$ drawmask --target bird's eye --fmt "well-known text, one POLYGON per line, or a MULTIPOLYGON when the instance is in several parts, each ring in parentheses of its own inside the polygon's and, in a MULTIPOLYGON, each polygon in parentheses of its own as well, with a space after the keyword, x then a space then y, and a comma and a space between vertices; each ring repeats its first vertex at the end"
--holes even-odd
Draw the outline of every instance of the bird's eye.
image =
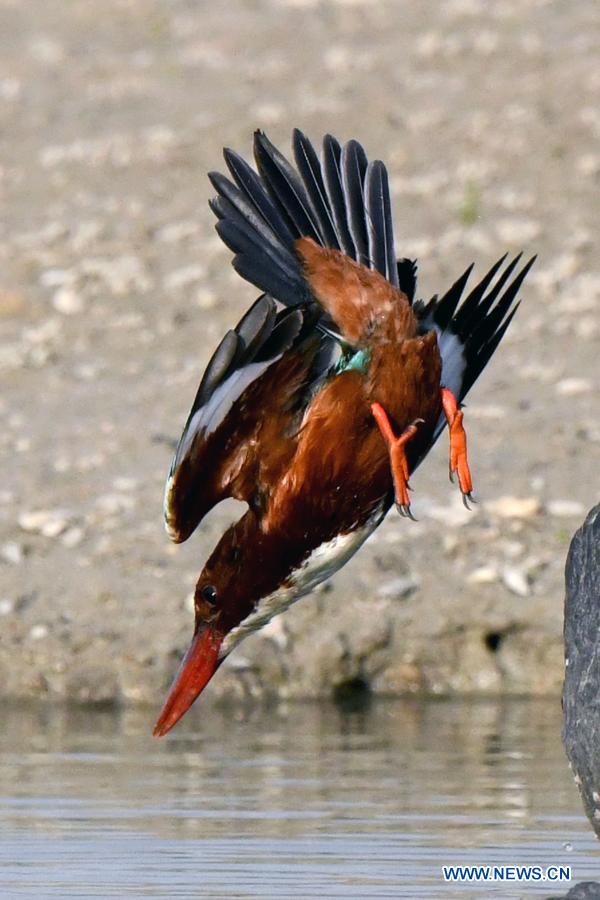
POLYGON ((217 592, 215 587, 211 585, 207 585, 201 589, 201 594, 202 598, 206 601, 212 606, 216 605, 218 597, 217 592))

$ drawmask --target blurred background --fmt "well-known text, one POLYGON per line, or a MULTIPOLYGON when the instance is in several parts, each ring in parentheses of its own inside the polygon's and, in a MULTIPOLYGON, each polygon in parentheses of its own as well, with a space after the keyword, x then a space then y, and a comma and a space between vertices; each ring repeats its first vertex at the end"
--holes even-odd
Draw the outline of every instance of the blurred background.
MULTIPOLYGON (((446 756, 423 757, 422 787, 433 769, 441 774, 436 804, 460 817, 470 785, 477 789, 474 833, 452 834, 455 847, 495 840, 481 823, 501 817, 508 845, 543 821, 528 761, 545 755, 556 767, 537 774, 556 786, 553 840, 539 838, 551 862, 561 853, 560 837, 579 808, 559 744, 564 560, 571 534, 598 497, 600 418, 598 387, 600 276, 597 245, 600 171, 600 89, 598 11, 594 0, 440 0, 436 2, 333 0, 231 0, 223 5, 183 0, 28 0, 0 0, 0 446, 3 477, 0 486, 0 694, 13 699, 72 700, 126 711, 83 721, 55 712, 14 714, 5 719, 7 778, 32 780, 40 745, 65 767, 44 769, 44 779, 70 778, 77 761, 108 753, 184 767, 188 810, 207 797, 191 751, 220 759, 228 731, 220 718, 207 735, 205 716, 217 700, 236 698, 352 698, 371 695, 489 695, 484 707, 395 706, 390 725, 369 717, 339 725, 330 706, 248 726, 262 773, 259 783, 244 769, 242 784, 279 783, 283 807, 296 802, 277 766, 296 748, 304 760, 332 751, 331 769, 297 771, 312 784, 344 769, 336 752, 376 752, 374 772, 389 771, 393 786, 416 777, 401 761, 438 741, 477 766, 449 776, 446 756), (420 258, 420 297, 442 291, 474 260, 478 276, 505 251, 540 255, 522 293, 523 305, 499 351, 470 396, 466 414, 478 507, 466 513, 448 479, 444 439, 414 477, 416 524, 392 514, 343 572, 238 649, 182 725, 182 738, 149 747, 147 734, 193 627, 191 592, 203 562, 227 524, 241 513, 234 503, 216 509, 185 546, 171 546, 162 528, 162 490, 172 454, 206 363, 223 332, 237 321, 257 293, 237 277, 215 232, 206 171, 221 168, 224 144, 249 157, 254 128, 261 127, 286 154, 294 125, 318 143, 325 132, 358 140, 390 169, 398 253, 420 258), (548 696, 525 708, 505 698, 514 695, 548 696)), ((127 789, 104 768, 81 770, 81 791, 105 804, 107 778, 115 795, 127 789)), ((400 793, 393 828, 419 818, 400 793)), ((128 799, 134 806, 156 789, 152 780, 128 799)), ((351 778, 341 789, 345 798, 368 788, 351 778)), ((58 834, 69 814, 54 798, 58 834)), ((243 746, 245 731, 236 716, 232 739, 243 746)), ((371 821, 381 803, 376 792, 365 815, 371 821)), ((383 892, 401 881, 384 869, 383 892)), ((429 827, 448 826, 429 808, 429 827)), ((76 774, 66 795, 81 797, 76 774)), ((213 854, 238 852, 216 842, 213 854)), ((430 851, 428 866, 439 863, 439 848, 430 851)), ((357 897, 377 890, 364 881, 357 897)))
POLYGON ((325 696, 357 686, 384 693, 560 693, 563 568, 569 537, 597 496, 600 429, 598 386, 600 275, 597 260, 600 113, 597 10, 593 2, 446 0, 440 3, 265 0, 218 5, 171 0, 21 3, 2 0, 0 38, 1 213, 0 329, 2 483, 0 487, 1 691, 5 695, 156 704, 192 631, 191 593, 200 568, 225 526, 241 513, 233 504, 216 510, 184 547, 171 546, 162 528, 162 490, 169 463, 207 360, 225 330, 235 324, 257 292, 235 275, 214 229, 207 170, 221 168, 224 144, 249 157, 253 130, 260 126, 287 154, 292 127, 301 127, 317 144, 328 130, 342 140, 355 137, 390 166, 398 253, 420 258, 420 296, 442 291, 474 260, 479 275, 505 251, 540 255, 523 291, 523 306, 496 356, 470 396, 466 413, 478 505, 468 514, 448 481, 445 439, 414 477, 416 525, 393 514, 341 574, 237 651, 206 695, 325 696))

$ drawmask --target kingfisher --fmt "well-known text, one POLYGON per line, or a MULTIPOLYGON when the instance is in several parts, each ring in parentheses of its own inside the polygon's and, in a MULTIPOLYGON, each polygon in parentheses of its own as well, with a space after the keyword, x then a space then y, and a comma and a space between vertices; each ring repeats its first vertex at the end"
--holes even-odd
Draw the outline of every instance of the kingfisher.
POLYGON ((173 460, 166 485, 164 510, 167 533, 174 542, 185 541, 214 506, 229 496, 247 504, 247 511, 222 536, 199 575, 194 596, 194 634, 153 731, 157 737, 166 734, 190 707, 215 673, 238 644, 342 567, 374 531, 394 503, 401 516, 412 518, 409 478, 448 425, 450 478, 456 479, 466 506, 474 499, 461 403, 495 351, 517 311, 519 290, 536 257, 521 265, 521 254, 509 261, 505 254, 473 287, 467 288, 472 265, 442 294, 427 301, 416 299, 417 261, 396 257, 387 167, 379 160, 369 162, 362 146, 353 139, 342 145, 331 134, 324 137, 320 157, 305 135, 295 129, 291 140, 295 166, 258 130, 254 136, 255 169, 230 148, 223 151, 228 174, 208 173, 216 195, 210 202, 218 234, 233 254, 233 269, 262 292, 234 329, 227 331, 205 370, 173 460))

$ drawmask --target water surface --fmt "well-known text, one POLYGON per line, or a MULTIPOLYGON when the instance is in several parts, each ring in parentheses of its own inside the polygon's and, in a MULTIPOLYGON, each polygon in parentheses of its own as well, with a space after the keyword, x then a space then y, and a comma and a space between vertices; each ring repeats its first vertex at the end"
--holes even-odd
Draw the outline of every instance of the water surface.
POLYGON ((560 744, 560 704, 556 701, 474 701, 470 702, 378 702, 350 713, 331 705, 301 705, 244 711, 210 711, 199 705, 167 739, 150 738, 153 710, 106 712, 46 707, 6 709, 0 744, 0 799, 3 825, 0 849, 0 897, 199 897, 232 898, 293 897, 544 897, 565 895, 569 886, 452 886, 442 883, 441 864, 571 864, 574 882, 600 878, 600 851, 586 820, 560 744))

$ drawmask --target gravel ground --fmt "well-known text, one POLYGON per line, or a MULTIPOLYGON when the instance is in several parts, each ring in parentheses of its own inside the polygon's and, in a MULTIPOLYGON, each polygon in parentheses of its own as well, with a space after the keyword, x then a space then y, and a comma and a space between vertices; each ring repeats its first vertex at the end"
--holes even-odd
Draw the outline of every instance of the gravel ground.
POLYGON ((237 510, 232 502, 216 510, 186 546, 171 546, 161 526, 162 489, 169 461, 205 364, 221 333, 235 322, 256 293, 234 274, 213 227, 206 170, 220 167, 223 144, 248 154, 253 128, 262 127, 285 150, 296 124, 318 141, 325 131, 362 140, 369 154, 389 163, 399 252, 420 257, 422 295, 444 288, 475 258, 479 274, 505 250, 540 254, 521 309, 500 351, 470 396, 467 419, 479 507, 469 515, 448 483, 445 441, 414 477, 416 525, 393 515, 338 577, 239 649, 208 691, 211 696, 317 696, 363 683, 378 691, 558 693, 562 681, 563 566, 570 535, 598 496, 600 292, 597 246, 600 169, 600 90, 598 12, 595 0, 448 0, 422 3, 295 0, 236 0, 224 5, 175 0, 0 1, 0 332, 2 483, 0 487, 0 693, 102 702, 157 702, 192 631, 191 592, 202 561, 237 510))

